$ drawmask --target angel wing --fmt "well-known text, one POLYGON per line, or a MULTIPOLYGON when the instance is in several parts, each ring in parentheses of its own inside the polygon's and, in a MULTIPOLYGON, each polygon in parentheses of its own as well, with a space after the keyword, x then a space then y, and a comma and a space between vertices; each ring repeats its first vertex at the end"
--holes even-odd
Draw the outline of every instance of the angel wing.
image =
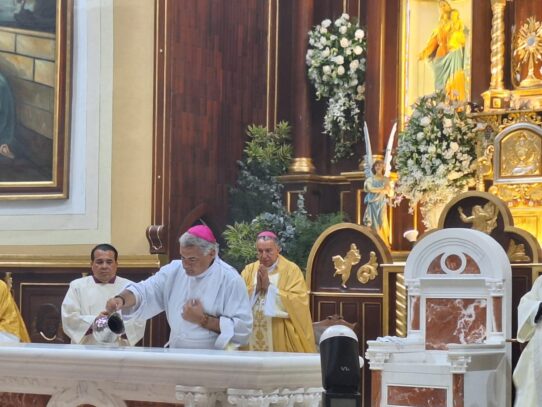
POLYGON ((395 137, 397 128, 397 121, 393 126, 389 136, 387 146, 385 151, 384 166, 385 164, 384 171, 384 176, 389 178, 391 171, 392 151, 395 137))
POLYGON ((370 139, 368 130, 367 123, 368 122, 364 121, 364 129, 363 127, 366 150, 366 153, 364 163, 365 161, 365 166, 364 170, 366 179, 367 179, 373 175, 372 172, 373 159, 370 139))

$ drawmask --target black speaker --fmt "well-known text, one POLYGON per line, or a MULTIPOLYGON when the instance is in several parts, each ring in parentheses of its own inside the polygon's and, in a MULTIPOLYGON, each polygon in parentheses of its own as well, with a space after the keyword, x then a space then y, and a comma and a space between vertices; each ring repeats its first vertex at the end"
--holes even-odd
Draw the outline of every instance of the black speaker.
POLYGON ((322 382, 324 390, 324 405, 327 407, 361 407, 360 383, 361 377, 361 367, 363 360, 360 364, 358 341, 356 334, 348 327, 341 325, 334 325, 325 330, 320 339, 320 351, 322 378, 322 382))

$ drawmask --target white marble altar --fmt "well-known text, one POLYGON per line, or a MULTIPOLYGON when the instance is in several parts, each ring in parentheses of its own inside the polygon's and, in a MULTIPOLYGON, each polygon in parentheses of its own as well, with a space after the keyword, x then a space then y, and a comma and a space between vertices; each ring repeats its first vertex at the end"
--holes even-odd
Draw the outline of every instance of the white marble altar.
POLYGON ((511 349, 505 338, 511 338, 511 267, 505 252, 495 240, 486 234, 471 229, 443 229, 427 235, 415 245, 407 260, 405 267, 405 281, 408 292, 408 328, 406 338, 388 337, 369 342, 366 356, 372 372, 372 407, 397 406, 468 407, 474 406, 493 407, 509 406, 511 399, 511 349))
POLYGON ((197 406, 232 405, 247 406, 292 405, 319 406, 321 398, 321 383, 320 358, 318 354, 307 354, 175 349, 149 348, 124 348, 71 345, 19 344, 0 344, 0 398, 9 395, 45 395, 39 400, 47 407, 70 407, 86 404, 102 407, 122 407, 139 405, 133 401, 182 404, 188 407, 197 406))

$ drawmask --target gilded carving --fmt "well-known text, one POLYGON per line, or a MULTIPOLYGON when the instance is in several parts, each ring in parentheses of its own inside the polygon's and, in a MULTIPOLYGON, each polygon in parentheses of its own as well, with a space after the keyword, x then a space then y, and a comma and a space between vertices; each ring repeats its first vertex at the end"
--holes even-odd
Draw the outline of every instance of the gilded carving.
POLYGON ((524 243, 517 244, 512 238, 507 251, 507 255, 511 263, 524 262, 530 262, 531 258, 526 254, 525 247, 524 243))
POLYGON ((495 204, 491 202, 487 202, 483 207, 480 205, 474 205, 472 208, 472 212, 470 216, 465 215, 462 207, 458 207, 458 212, 461 220, 465 223, 472 223, 472 229, 480 231, 484 233, 489 234, 496 228, 497 224, 498 210, 495 204))
POLYGON ((356 244, 352 243, 349 250, 344 259, 342 256, 338 255, 333 256, 332 259, 334 266, 335 270, 334 277, 340 274, 342 281, 341 285, 343 288, 347 288, 346 283, 350 277, 352 266, 358 264, 361 259, 361 256, 356 244))
POLYGON ((541 141, 542 140, 539 136, 528 131, 518 131, 510 134, 502 141, 500 159, 502 165, 501 170, 502 176, 514 177, 536 175, 541 175, 542 163, 542 158, 541 154, 542 150, 541 141))
POLYGON ((534 184, 502 184, 494 185, 487 191, 498 197, 507 203, 509 207, 513 208, 516 207, 537 207, 542 205, 542 183, 536 183, 534 184))
POLYGON ((366 284, 370 280, 374 280, 378 274, 377 269, 379 265, 377 261, 376 253, 372 250, 369 255, 369 261, 365 264, 361 266, 357 271, 357 277, 358 281, 362 284, 366 284))
POLYGON ((513 72, 512 78, 515 86, 519 81, 519 87, 532 87, 542 85, 542 80, 536 77, 534 71, 535 61, 542 59, 542 26, 541 22, 536 20, 535 16, 531 16, 526 21, 518 30, 513 42, 512 62, 513 72), (527 64, 528 69, 527 76, 522 79, 521 74, 522 67, 527 64))

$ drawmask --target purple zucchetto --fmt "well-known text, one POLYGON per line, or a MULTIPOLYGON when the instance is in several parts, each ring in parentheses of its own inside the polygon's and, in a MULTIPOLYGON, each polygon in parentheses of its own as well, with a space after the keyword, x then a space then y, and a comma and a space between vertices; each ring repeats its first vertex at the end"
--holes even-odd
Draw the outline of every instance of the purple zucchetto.
POLYGON ((216 243, 216 239, 213 233, 209 227, 204 225, 197 225, 188 229, 187 233, 211 243, 216 243))

